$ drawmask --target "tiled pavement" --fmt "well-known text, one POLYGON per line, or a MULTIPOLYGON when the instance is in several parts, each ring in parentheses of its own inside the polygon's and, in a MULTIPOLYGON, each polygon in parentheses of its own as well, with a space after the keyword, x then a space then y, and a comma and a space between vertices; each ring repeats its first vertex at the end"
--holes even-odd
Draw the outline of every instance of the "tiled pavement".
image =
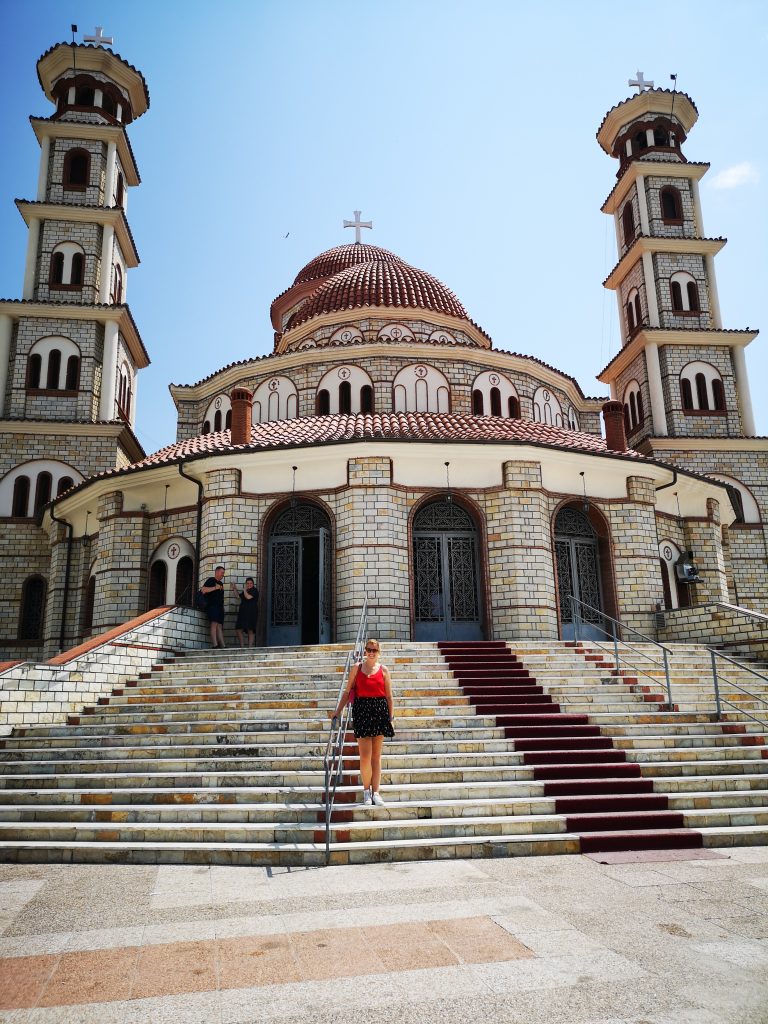
POLYGON ((768 847, 753 846, 719 851, 664 851, 632 855, 583 856, 439 861, 310 868, 89 865, 0 865, 0 1022, 11 1024, 247 1024, 264 1021, 449 1022, 489 1020, 523 1024, 766 1024, 768 1020, 768 847))

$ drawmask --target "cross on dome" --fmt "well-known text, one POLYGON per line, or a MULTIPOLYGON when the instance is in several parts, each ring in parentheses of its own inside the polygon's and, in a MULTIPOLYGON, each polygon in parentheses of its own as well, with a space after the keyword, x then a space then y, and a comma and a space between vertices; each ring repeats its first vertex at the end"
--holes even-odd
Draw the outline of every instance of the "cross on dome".
POLYGON ((353 227, 355 228, 356 234, 355 242, 360 245, 361 241, 361 228, 365 228, 372 229, 372 221, 364 222, 360 221, 361 211, 353 211, 355 219, 354 221, 344 219, 343 226, 344 228, 353 227))
POLYGON ((643 72, 637 71, 635 80, 629 80, 628 83, 629 86, 638 88, 638 94, 642 93, 643 91, 652 89, 654 88, 654 84, 653 80, 645 81, 643 72))
POLYGON ((83 37, 84 42, 89 43, 93 43, 98 46, 109 45, 113 45, 113 37, 107 37, 102 34, 103 30, 103 26, 96 26, 94 35, 86 36, 83 37))

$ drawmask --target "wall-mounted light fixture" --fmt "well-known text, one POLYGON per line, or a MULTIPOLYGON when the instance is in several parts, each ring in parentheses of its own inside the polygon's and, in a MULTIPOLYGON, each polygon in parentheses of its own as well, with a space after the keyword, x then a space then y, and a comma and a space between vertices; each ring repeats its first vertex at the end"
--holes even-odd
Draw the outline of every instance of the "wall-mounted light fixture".
POLYGON ((165 526, 168 520, 167 499, 167 493, 170 485, 166 483, 165 487, 164 502, 164 506, 161 518, 162 525, 165 526))
POLYGON ((587 514, 589 511, 589 503, 586 492, 585 471, 580 471, 580 475, 582 479, 583 498, 582 507, 584 514, 587 514))
POLYGON ((449 470, 450 462, 446 461, 444 464, 446 469, 446 485, 447 491, 446 500, 448 504, 452 503, 452 494, 450 484, 449 470))

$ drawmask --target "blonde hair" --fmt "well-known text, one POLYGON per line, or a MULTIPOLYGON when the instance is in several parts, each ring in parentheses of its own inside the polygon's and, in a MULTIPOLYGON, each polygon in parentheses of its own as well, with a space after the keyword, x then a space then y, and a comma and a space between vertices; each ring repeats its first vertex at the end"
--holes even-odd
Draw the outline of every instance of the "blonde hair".
POLYGON ((377 653, 380 653, 381 650, 381 646, 378 640, 374 638, 369 638, 365 640, 364 648, 374 644, 376 645, 377 653))

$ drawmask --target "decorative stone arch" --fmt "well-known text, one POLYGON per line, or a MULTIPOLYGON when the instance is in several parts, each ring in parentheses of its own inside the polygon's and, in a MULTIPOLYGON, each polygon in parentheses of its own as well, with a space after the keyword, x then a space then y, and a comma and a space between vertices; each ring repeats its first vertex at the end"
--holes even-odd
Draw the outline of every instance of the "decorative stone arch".
POLYGON ((641 387, 638 379, 633 379, 625 386, 623 398, 625 429, 627 437, 643 426, 645 417, 641 387))
POLYGON ((418 412, 449 413, 451 408, 450 385, 444 374, 435 367, 422 363, 416 363, 403 368, 396 376, 393 382, 393 412, 418 412))
POLYGON ((231 399, 229 394, 221 393, 213 398, 209 403, 204 414, 201 433, 206 434, 231 428, 231 399))
POLYGON ((698 285, 694 277, 686 271, 678 271, 670 276, 670 288, 672 311, 676 313, 694 313, 698 314, 701 310, 700 298, 698 285))
POLYGON ((559 400, 549 388, 540 385, 534 394, 532 403, 534 421, 559 427, 566 427, 566 420, 559 400))
POLYGON ((56 245, 51 254, 49 277, 49 287, 53 289, 81 289, 84 283, 85 253, 83 249, 78 243, 71 241, 65 241, 56 245))
POLYGON ((51 336, 37 340, 30 349, 27 360, 26 389, 31 390, 49 390, 76 391, 79 385, 81 353, 79 346, 71 339, 61 336, 51 336))
POLYGON ((423 497, 409 510, 408 529, 411 635, 415 641, 466 640, 484 639, 490 627, 488 620, 489 600, 484 516, 481 510, 464 495, 434 492, 423 497))
POLYGON ((682 406, 684 412, 725 412, 725 407, 724 385, 719 370, 711 364, 703 361, 695 360, 685 365, 680 372, 680 382, 682 406))
MULTIPOLYGON (((572 597, 618 620, 611 541, 609 524, 601 511, 590 502, 584 510, 584 499, 571 498, 562 501, 553 513, 551 523, 553 557, 559 626, 561 639, 573 639, 575 633, 573 607, 568 598, 572 597)), ((581 613, 580 637, 585 638, 605 638, 605 620, 596 612, 577 606, 581 613)))
POLYGON ((295 385, 290 378, 283 376, 274 376, 262 382, 254 391, 252 413, 252 424, 263 422, 290 419, 298 417, 298 393, 295 385))
POLYGON ((335 547, 336 525, 334 513, 327 504, 314 496, 301 495, 276 501, 262 519, 260 545, 262 572, 258 584, 260 593, 264 595, 266 642, 268 646, 328 643, 333 639, 335 616, 335 547))
POLYGON ((410 327, 401 323, 395 323, 386 325, 379 330, 376 340, 381 341, 409 342, 416 341, 415 336, 410 327))
POLYGON ((333 367, 324 374, 319 383, 316 392, 316 411, 320 414, 352 414, 373 412, 373 381, 367 372, 359 366, 346 364, 333 367), (323 391, 327 397, 327 401, 320 402, 323 391))
POLYGON ((723 474, 715 473, 708 473, 712 478, 726 484, 731 492, 732 502, 738 515, 737 521, 732 524, 730 529, 742 525, 754 525, 762 523, 762 516, 758 503, 751 490, 739 480, 723 474))
POLYGON ((354 344, 363 343, 365 339, 359 328, 353 324, 349 324, 338 328, 328 339, 326 344, 354 344))
POLYGON ((64 490, 63 481, 67 489, 76 483, 82 482, 84 478, 77 470, 65 463, 57 460, 42 459, 20 464, 6 474, 0 481, 0 517, 14 515, 14 507, 19 497, 18 480, 25 479, 26 508, 24 512, 17 508, 17 517, 34 517, 41 506, 64 490), (41 479, 43 480, 47 496, 41 490, 41 479))
POLYGON ((178 604, 192 607, 194 596, 194 581, 192 572, 187 569, 194 566, 195 550, 189 540, 180 536, 173 536, 160 544, 150 557, 147 608, 178 604), (180 586, 179 573, 180 567, 184 586, 180 586))
POLYGON ((517 390, 512 382, 504 375, 496 371, 485 371, 477 375, 472 385, 472 411, 474 415, 485 415, 498 416, 504 418, 520 418, 520 402, 517 390))
POLYGON ((625 307, 628 333, 631 337, 643 324, 642 309, 639 289, 635 286, 628 292, 625 307))
POLYGON ((439 329, 432 332, 427 339, 428 343, 443 345, 454 345, 458 344, 456 337, 449 331, 443 329, 439 329))

